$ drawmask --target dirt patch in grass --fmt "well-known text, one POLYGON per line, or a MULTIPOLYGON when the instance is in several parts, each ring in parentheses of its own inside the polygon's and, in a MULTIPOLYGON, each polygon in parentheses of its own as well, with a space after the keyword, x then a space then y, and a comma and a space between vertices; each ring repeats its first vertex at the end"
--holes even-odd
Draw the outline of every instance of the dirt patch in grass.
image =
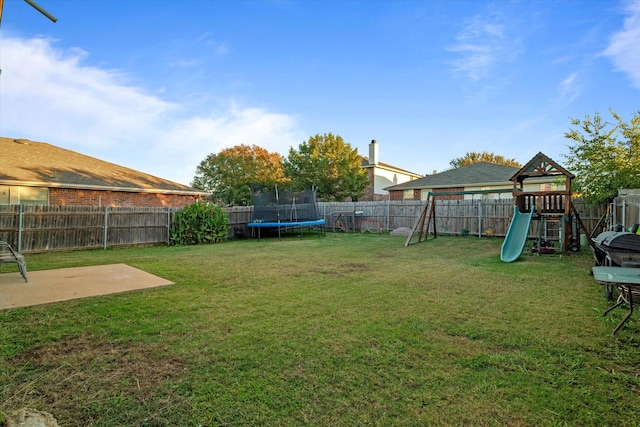
POLYGON ((340 260, 336 260, 336 263, 321 265, 322 264, 287 267, 284 271, 284 277, 294 277, 298 278, 311 275, 330 276, 342 278, 350 274, 363 272, 371 270, 371 268, 368 264, 349 262, 345 263, 340 260))
POLYGON ((329 275, 339 277, 345 276, 349 274, 363 272, 369 270, 370 268, 367 264, 361 263, 352 263, 337 262, 332 265, 325 265, 313 266, 311 270, 314 273, 325 275, 329 275))
POLYGON ((156 343, 134 344, 105 342, 88 335, 82 335, 30 350, 8 360, 13 369, 8 374, 7 382, 10 389, 7 400, 1 403, 1 410, 8 412, 24 407, 37 408, 52 413, 61 425, 89 425, 95 422, 97 414, 104 414, 104 407, 116 405, 124 413, 132 410, 131 419, 141 418, 148 422, 154 418, 163 419, 163 413, 183 403, 167 386, 187 374, 183 360, 169 354, 161 344, 156 343))

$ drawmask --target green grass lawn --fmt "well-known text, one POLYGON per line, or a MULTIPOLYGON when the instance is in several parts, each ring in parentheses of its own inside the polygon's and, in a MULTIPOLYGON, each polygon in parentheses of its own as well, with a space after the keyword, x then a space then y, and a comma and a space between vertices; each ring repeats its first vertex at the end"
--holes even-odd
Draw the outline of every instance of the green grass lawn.
POLYGON ((0 410, 6 413, 26 406, 53 413, 61 426, 213 426, 286 425, 339 426, 376 425, 575 426, 636 426, 640 424, 640 322, 634 318, 613 338, 611 332, 626 311, 620 308, 607 317, 601 315, 610 304, 589 273, 594 261, 590 255, 563 257, 524 255, 517 263, 500 262, 501 238, 443 237, 404 248, 404 237, 329 233, 325 235, 239 241, 207 246, 138 248, 28 255, 29 271, 122 262, 177 283, 166 287, 0 312, 0 410))

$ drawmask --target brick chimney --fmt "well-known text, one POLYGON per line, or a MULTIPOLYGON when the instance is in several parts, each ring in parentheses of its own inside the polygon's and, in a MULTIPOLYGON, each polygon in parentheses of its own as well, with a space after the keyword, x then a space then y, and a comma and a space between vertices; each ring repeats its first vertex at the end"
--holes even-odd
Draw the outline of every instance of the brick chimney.
POLYGON ((370 144, 369 145, 369 157, 368 161, 369 165, 377 165, 378 163, 378 146, 376 140, 372 140, 370 144))

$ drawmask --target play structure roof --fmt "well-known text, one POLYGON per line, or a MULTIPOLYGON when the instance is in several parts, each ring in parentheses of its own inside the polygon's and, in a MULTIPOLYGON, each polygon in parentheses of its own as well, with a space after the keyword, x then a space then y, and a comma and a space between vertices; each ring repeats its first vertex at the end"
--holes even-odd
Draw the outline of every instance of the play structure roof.
POLYGON ((526 164, 509 179, 515 183, 521 183, 524 179, 537 177, 560 176, 565 176, 572 180, 575 176, 556 162, 541 152, 539 152, 526 164))

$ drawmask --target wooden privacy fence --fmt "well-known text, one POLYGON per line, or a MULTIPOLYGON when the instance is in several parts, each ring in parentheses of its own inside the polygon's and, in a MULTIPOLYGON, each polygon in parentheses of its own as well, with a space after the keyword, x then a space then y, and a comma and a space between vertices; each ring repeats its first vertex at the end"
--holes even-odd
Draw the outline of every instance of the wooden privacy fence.
POLYGON ((40 252, 44 251, 101 248, 116 246, 168 243, 170 222, 173 210, 161 208, 133 208, 69 206, 23 205, 1 205, 0 210, 0 240, 7 240, 21 252, 40 252))
MULTIPOLYGON (((172 219, 176 208, 136 208, 18 205, 0 205, 0 240, 6 240, 21 253, 144 245, 168 244, 172 219)), ((495 199, 480 198, 473 200, 437 200, 436 205, 436 226, 439 234, 458 234, 467 229, 470 235, 485 235, 490 229, 496 236, 505 236, 513 214, 513 200, 509 198, 495 199)), ((335 212, 357 212, 354 224, 348 223, 349 230, 359 231, 363 221, 376 224, 385 232, 403 227, 411 229, 420 215, 425 202, 417 201, 375 201, 371 202, 318 202, 318 214, 325 219, 327 229, 332 230, 338 217, 335 212)), ((253 208, 249 206, 225 208, 229 216, 230 236, 249 236, 246 224, 253 220, 253 208)), ((594 229, 606 207, 587 206, 578 199, 574 203, 583 221, 589 230, 594 229)), ((626 209, 637 209, 636 205, 627 202, 626 209)), ((536 236, 538 224, 533 223, 532 234, 536 236)), ((627 217, 635 215, 637 211, 627 210, 627 217)))
MULTIPOLYGON (((435 226, 438 234, 459 234, 463 232, 479 236, 489 234, 500 236, 506 235, 513 213, 514 200, 510 197, 496 199, 484 198, 480 197, 476 199, 454 200, 436 199, 435 208, 435 226)), ((356 219, 362 221, 378 221, 384 231, 389 231, 404 227, 412 229, 426 203, 422 201, 384 201, 382 202, 359 202, 343 203, 319 202, 319 211, 324 217, 328 227, 333 228, 336 216, 331 212, 352 210, 361 213, 356 219)), ((601 218, 605 210, 605 205, 588 205, 579 199, 574 199, 573 203, 587 229, 592 230, 601 218)), ((557 238, 559 230, 547 229, 550 224, 540 224, 540 221, 533 221, 530 232, 532 236, 538 236, 538 226, 544 228, 541 232, 550 238, 557 238)))
MULTIPOLYGON (((8 242, 20 252, 28 253, 63 250, 70 250, 145 245, 169 244, 170 228, 176 208, 140 208, 30 205, 0 205, 0 239, 8 242)), ((240 234, 252 218, 252 207, 232 207, 225 209, 229 215, 230 233, 240 234)))

